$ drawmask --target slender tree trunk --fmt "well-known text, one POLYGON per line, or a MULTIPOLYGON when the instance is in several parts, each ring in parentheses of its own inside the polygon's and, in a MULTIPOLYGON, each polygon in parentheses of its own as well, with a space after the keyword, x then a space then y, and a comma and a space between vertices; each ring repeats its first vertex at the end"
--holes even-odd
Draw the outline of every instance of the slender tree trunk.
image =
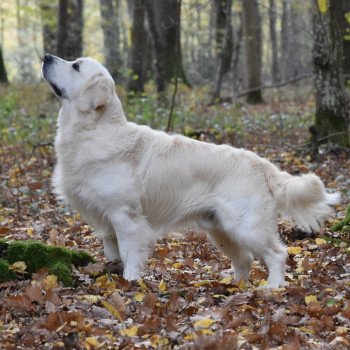
POLYGON ((279 80, 278 54, 278 46, 276 28, 276 17, 275 0, 270 0, 269 3, 270 12, 269 13, 269 17, 270 37, 271 41, 272 57, 272 79, 274 83, 277 83, 279 80))
POLYGON ((350 1, 348 0, 343 0, 344 17, 343 18, 343 39, 344 37, 343 46, 343 65, 344 73, 346 77, 345 79, 348 85, 350 85, 350 1))
POLYGON ((83 45, 83 0, 60 0, 59 5, 58 33, 57 36, 57 55, 65 59, 70 60, 74 60, 82 55, 83 45))
POLYGON ((114 0, 100 0, 101 27, 102 27, 104 43, 104 50, 105 64, 111 75, 115 81, 119 80, 119 71, 121 64, 119 49, 119 31, 116 12, 114 0))
POLYGON ((343 41, 341 24, 343 13, 342 2, 335 0, 329 0, 328 5, 326 9, 315 7, 314 24, 314 44, 313 53, 314 77, 316 96, 316 119, 314 127, 309 129, 312 131, 314 142, 317 144, 330 142, 342 146, 350 146, 349 129, 349 103, 345 89, 342 64, 343 46, 343 41))
POLYGON ((40 5, 42 24, 43 39, 44 53, 57 54, 56 49, 57 51, 57 28, 58 8, 57 3, 50 0, 40 0, 40 5))
POLYGON ((247 94, 247 103, 262 103, 263 101, 260 88, 261 84, 262 49, 261 46, 261 20, 257 0, 243 0, 243 20, 244 28, 246 60, 247 89, 251 91, 247 94))
POLYGON ((164 74, 165 80, 168 84, 175 77, 178 64, 179 70, 178 69, 179 77, 185 84, 190 85, 184 71, 182 63, 181 45, 179 40, 181 24, 180 23, 180 17, 181 9, 179 0, 147 0, 147 9, 151 11, 151 16, 150 26, 154 41, 154 46, 161 46, 161 54, 159 54, 159 59, 162 60, 162 67, 164 74), (160 40, 160 44, 156 42, 160 40), (151 24, 152 19, 154 24, 151 24))
POLYGON ((212 98, 215 100, 219 98, 221 90, 222 82, 224 75, 228 72, 230 68, 232 55, 233 45, 233 37, 231 19, 232 9, 232 0, 216 0, 215 3, 217 11, 217 21, 216 36, 218 59, 218 66, 216 74, 215 85, 212 98))
POLYGON ((233 50, 233 58, 232 63, 233 69, 232 67, 233 75, 233 91, 235 96, 237 92, 240 79, 238 70, 240 59, 241 61, 241 50, 243 38, 243 24, 242 15, 243 14, 239 13, 237 15, 239 19, 238 22, 238 26, 235 31, 235 35, 234 42, 235 44, 233 50))
POLYGON ((5 67, 2 51, 1 46, 0 44, 0 83, 8 83, 8 79, 7 74, 5 67))
POLYGON ((152 35, 153 41, 154 62, 155 68, 157 89, 158 93, 163 93, 166 88, 166 81, 164 69, 163 48, 161 37, 158 31, 156 21, 156 15, 154 6, 153 1, 155 0, 146 0, 147 16, 150 30, 152 35))
POLYGON ((132 12, 131 46, 129 57, 129 66, 131 73, 128 83, 128 90, 136 93, 140 93, 144 91, 144 69, 145 41, 145 28, 144 24, 145 18, 145 0, 134 0, 132 12))
POLYGON ((288 56, 289 52, 290 38, 290 23, 288 20, 290 17, 290 0, 283 0, 283 14, 282 19, 281 42, 281 73, 282 81, 286 81, 288 78, 286 73, 287 69, 288 56))

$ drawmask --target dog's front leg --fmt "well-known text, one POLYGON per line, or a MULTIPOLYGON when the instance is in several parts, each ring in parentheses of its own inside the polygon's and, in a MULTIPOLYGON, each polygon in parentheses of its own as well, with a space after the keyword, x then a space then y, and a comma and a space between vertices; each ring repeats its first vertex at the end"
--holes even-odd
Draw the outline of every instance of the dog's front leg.
POLYGON ((120 256, 124 266, 124 270, 123 275, 126 280, 134 280, 139 278, 142 271, 149 256, 150 250, 154 243, 154 234, 147 221, 142 215, 130 207, 117 210, 111 215, 110 220, 115 230, 119 247, 120 256))

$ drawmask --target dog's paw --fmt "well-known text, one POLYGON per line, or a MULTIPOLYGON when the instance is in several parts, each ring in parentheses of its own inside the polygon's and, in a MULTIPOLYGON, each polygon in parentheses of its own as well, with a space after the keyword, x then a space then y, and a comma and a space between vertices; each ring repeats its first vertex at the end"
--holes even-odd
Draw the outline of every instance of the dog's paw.
POLYGON ((140 271, 136 269, 125 268, 124 271, 123 276, 126 280, 131 281, 140 279, 141 275, 140 271))

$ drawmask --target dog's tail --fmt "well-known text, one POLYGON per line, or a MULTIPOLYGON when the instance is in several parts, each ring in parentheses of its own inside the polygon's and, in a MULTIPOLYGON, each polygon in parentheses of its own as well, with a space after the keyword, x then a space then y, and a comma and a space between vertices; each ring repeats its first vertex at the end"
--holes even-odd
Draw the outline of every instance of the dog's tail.
POLYGON ((300 228, 307 232, 313 232, 318 230, 326 218, 330 216, 333 210, 330 206, 337 204, 340 200, 340 193, 327 193, 324 185, 320 178, 313 174, 307 174, 299 176, 293 176, 285 172, 281 172, 275 168, 275 170, 268 180, 269 186, 276 200, 280 214, 292 219, 300 228))

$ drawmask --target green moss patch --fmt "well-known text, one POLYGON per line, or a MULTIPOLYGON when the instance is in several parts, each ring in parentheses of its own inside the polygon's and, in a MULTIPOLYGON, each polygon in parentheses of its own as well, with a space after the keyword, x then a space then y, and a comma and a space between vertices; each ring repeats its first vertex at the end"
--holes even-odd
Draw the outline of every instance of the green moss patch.
POLYGON ((48 268, 49 273, 57 276, 58 280, 67 286, 73 286, 72 265, 77 267, 86 265, 90 262, 95 262, 94 258, 86 252, 69 250, 68 248, 53 246, 49 246, 39 241, 30 240, 26 241, 7 242, 3 240, 0 240, 0 283, 15 279, 16 279, 16 274, 10 269, 10 265, 21 260, 27 265, 26 272, 30 275, 42 268, 48 268))
POLYGON ((339 231, 350 232, 350 206, 348 206, 346 215, 344 219, 339 222, 335 224, 331 227, 331 231, 336 232, 334 231, 339 231))

